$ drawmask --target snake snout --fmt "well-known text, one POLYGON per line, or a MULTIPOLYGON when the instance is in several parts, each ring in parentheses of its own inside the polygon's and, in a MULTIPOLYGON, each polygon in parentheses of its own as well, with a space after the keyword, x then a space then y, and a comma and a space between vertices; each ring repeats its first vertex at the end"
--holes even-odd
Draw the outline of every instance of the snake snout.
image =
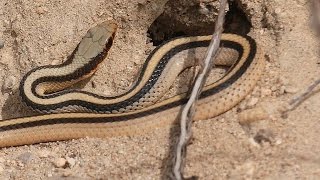
POLYGON ((111 33, 117 32, 116 31, 118 27, 117 23, 113 20, 107 20, 98 25, 105 27, 103 28, 105 28, 111 33))

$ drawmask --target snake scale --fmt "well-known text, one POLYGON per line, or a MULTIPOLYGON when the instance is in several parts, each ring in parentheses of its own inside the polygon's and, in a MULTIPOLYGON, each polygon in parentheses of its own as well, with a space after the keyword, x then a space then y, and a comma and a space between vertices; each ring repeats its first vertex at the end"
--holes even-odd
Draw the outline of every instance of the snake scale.
MULTIPOLYGON (((22 79, 20 85, 20 96, 27 106, 46 114, 5 120, 0 121, 0 147, 14 146, 53 141, 74 139, 86 137, 108 137, 139 134, 147 132, 157 127, 169 125, 175 122, 182 106, 187 101, 185 92, 169 98, 163 98, 182 71, 194 65, 196 57, 192 57, 192 51, 199 49, 204 49, 210 44, 211 36, 197 36, 176 38, 164 43, 156 48, 147 58, 136 81, 129 90, 119 95, 108 97, 84 91, 71 89, 69 87, 93 75, 100 63, 106 58, 107 54, 113 43, 117 27, 113 21, 105 21, 90 29, 78 45, 66 62, 59 65, 49 65, 36 68, 28 72, 22 79)), ((197 111, 194 118, 196 120, 212 118, 227 111, 236 105, 250 93, 259 79, 264 67, 264 62, 261 51, 252 38, 233 34, 223 34, 221 41, 221 50, 218 57, 217 64, 231 66, 225 75, 215 82, 206 84, 197 105, 197 111)))

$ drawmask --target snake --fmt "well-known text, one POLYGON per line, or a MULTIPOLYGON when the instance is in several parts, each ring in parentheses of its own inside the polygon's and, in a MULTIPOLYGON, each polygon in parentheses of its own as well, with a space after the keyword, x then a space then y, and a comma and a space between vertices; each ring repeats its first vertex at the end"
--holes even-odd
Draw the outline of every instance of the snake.
MULTIPOLYGON (((132 136, 146 133, 162 127, 176 124, 181 109, 187 101, 188 95, 187 91, 168 97, 166 95, 177 79, 185 70, 195 66, 199 59, 195 54, 204 55, 213 35, 199 36, 189 36, 174 38, 156 47, 148 56, 134 82, 127 91, 113 96, 107 96, 73 88, 74 85, 92 76, 106 57, 113 44, 118 26, 114 21, 108 20, 100 23, 88 30, 86 34, 66 61, 61 64, 41 66, 31 70, 23 76, 19 86, 20 97, 27 106, 41 113, 37 115, 8 119, 0 121, 0 147, 8 147, 56 141, 62 141, 87 137, 102 138, 121 136, 132 136)), ((194 120, 210 119, 227 111, 239 104, 254 88, 264 69, 264 61, 261 50, 253 38, 246 35, 222 34, 219 53, 216 65, 229 66, 223 76, 212 82, 206 82, 197 104, 194 120)))

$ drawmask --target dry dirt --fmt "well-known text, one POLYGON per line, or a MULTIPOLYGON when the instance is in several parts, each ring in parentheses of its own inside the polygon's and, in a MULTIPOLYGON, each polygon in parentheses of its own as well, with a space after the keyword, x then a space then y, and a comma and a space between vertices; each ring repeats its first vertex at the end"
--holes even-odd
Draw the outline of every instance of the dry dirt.
MULTIPOLYGON (((295 96, 319 77, 319 50, 318 39, 311 27, 310 5, 307 0, 236 0, 252 26, 249 33, 263 48, 267 63, 264 75, 252 94, 236 108, 216 118, 194 123, 194 136, 192 144, 188 146, 187 163, 185 173, 187 177, 197 176, 201 179, 320 179, 320 160, 318 156, 320 152, 319 134, 317 121, 320 117, 320 94, 314 94, 286 117, 281 117, 275 112, 265 119, 243 126, 239 124, 238 111, 259 106, 271 109, 295 96)), ((94 25, 106 19, 115 19, 120 27, 113 47, 107 59, 84 88, 110 95, 125 91, 132 83, 147 55, 153 47, 149 37, 160 29, 148 29, 165 8, 165 12, 159 20, 164 24, 157 25, 165 32, 156 34, 157 39, 168 34, 173 36, 182 32, 186 34, 204 33, 209 31, 214 19, 212 15, 216 13, 217 1, 182 0, 178 1, 156 0, 112 0, 108 1, 98 0, 60 1, 30 0, 1 0, 0 5, 0 41, 4 42, 4 47, 0 49, 0 103, 2 119, 23 116, 33 114, 25 108, 19 100, 17 90, 21 77, 29 70, 40 65, 57 64, 64 61, 88 29, 94 25)), ((139 136, 104 139, 94 139, 90 138, 63 142, 42 143, 35 145, 0 149, 0 179, 166 179, 168 167, 170 163, 169 157, 175 133, 169 128, 154 129, 154 132, 139 136)), ((248 25, 242 20, 236 27, 230 25, 232 30, 248 25)))

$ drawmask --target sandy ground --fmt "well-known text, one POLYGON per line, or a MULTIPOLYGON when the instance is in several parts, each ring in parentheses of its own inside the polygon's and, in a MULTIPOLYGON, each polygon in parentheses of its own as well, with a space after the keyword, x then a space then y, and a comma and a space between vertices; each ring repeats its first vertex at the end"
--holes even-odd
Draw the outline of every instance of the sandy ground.
MULTIPOLYGON (((294 97, 319 76, 319 48, 317 38, 311 28, 309 4, 307 0, 238 0, 239 5, 252 25, 249 35, 255 38, 263 48, 267 63, 265 73, 252 94, 247 97, 239 106, 216 118, 194 123, 194 137, 192 143, 188 148, 187 163, 185 171, 186 176, 197 176, 201 179, 320 179, 320 163, 319 155, 320 147, 318 131, 319 127, 320 107, 319 94, 315 94, 284 118, 275 113, 265 120, 258 121, 242 127, 238 120, 238 111, 259 106, 270 109, 294 97)), ((85 89, 110 95, 125 91, 132 83, 147 55, 153 47, 147 32, 149 27, 165 9, 166 14, 159 18, 164 23, 168 18, 174 22, 170 28, 173 33, 184 30, 188 34, 207 32, 212 24, 217 2, 189 0, 179 1, 156 0, 152 1, 142 0, 113 0, 109 1, 97 0, 62 1, 26 0, 1 0, 0 5, 0 41, 4 42, 4 47, 0 51, 0 79, 1 91, 0 96, 1 120, 33 114, 19 102, 17 90, 21 78, 28 70, 41 65, 62 63, 89 28, 106 19, 115 19, 120 27, 113 47, 107 60, 95 75, 87 84, 85 89)), ((0 179, 166 179, 172 145, 177 129, 168 128, 154 129, 154 132, 139 136, 104 139, 94 139, 90 138, 63 142, 44 143, 35 145, 0 149, 0 179)))

